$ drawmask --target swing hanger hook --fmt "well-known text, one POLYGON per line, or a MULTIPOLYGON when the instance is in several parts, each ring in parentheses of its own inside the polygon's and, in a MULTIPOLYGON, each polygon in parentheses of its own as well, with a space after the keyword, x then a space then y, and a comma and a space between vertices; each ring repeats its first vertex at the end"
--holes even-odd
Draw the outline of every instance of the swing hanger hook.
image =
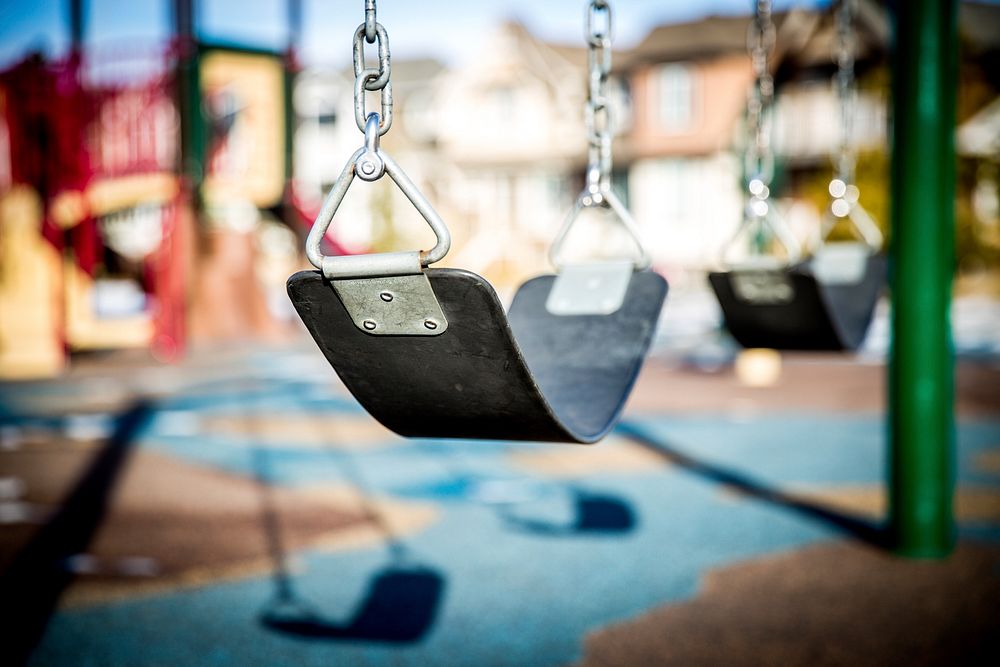
POLYGON ((379 147, 380 131, 380 118, 378 112, 371 112, 367 118, 364 133, 365 139, 364 150, 355 161, 355 170, 358 177, 365 181, 371 182, 377 180, 385 174, 385 163, 381 156, 379 147))

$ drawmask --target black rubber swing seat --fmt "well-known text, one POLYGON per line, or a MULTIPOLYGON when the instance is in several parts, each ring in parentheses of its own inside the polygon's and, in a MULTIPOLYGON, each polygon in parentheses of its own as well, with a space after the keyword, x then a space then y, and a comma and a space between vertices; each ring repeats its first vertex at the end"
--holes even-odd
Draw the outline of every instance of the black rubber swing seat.
POLYGON ((553 315, 546 310, 546 301, 556 276, 546 275, 527 281, 517 292, 507 316, 492 286, 479 275, 460 269, 426 269, 426 275, 449 325, 437 336, 372 335, 358 328, 330 283, 317 271, 302 271, 290 277, 286 286, 293 304, 321 351, 362 406, 383 425, 405 437, 451 438, 592 443, 607 435, 618 419, 648 351, 667 290, 666 280, 652 271, 633 271, 622 307, 609 315, 553 315))
POLYGON ((863 341, 873 316, 875 306, 886 279, 887 264, 884 254, 871 254, 865 261, 864 271, 858 280, 845 283, 825 283, 817 278, 807 261, 785 269, 748 269, 709 273, 709 280, 722 309, 726 327, 741 346, 748 348, 770 348, 782 350, 819 351, 845 351, 857 349, 863 341))

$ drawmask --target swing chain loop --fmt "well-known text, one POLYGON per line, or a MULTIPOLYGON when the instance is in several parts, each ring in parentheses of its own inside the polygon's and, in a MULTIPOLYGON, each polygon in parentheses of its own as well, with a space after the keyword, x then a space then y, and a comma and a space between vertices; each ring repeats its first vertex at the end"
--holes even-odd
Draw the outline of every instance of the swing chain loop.
POLYGON ((381 135, 380 124, 380 117, 378 113, 372 112, 366 120, 364 150, 355 161, 355 172, 357 177, 368 182, 373 182, 382 177, 385 172, 385 164, 380 152, 380 144, 379 139, 381 135))
POLYGON ((612 24, 611 9, 606 0, 591 0, 586 11, 586 39, 588 46, 588 99, 585 106, 585 121, 588 139, 588 164, 586 176, 586 193, 593 204, 602 204, 611 184, 612 158, 612 120, 607 85, 611 69, 611 32, 612 24))

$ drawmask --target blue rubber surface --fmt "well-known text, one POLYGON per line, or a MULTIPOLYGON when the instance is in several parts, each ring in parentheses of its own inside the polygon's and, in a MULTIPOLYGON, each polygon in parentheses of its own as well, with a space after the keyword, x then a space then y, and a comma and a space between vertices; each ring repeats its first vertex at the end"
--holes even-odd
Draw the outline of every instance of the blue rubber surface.
MULTIPOLYGON (((717 415, 632 417, 619 430, 619 435, 636 435, 698 463, 698 467, 668 466, 633 472, 605 472, 568 479, 529 473, 512 463, 511 452, 567 447, 551 445, 386 440, 385 445, 352 452, 290 442, 262 444, 251 437, 183 434, 177 424, 211 415, 241 416, 263 408, 308 420, 322 414, 360 415, 357 405, 344 396, 310 383, 273 379, 244 390, 222 383, 161 402, 141 445, 187 461, 249 477, 262 474, 274 485, 361 484, 377 495, 435 503, 441 515, 429 528, 402 540, 403 561, 383 546, 336 553, 309 551, 294 555, 304 565, 291 576, 296 605, 275 606, 276 583, 266 576, 56 613, 32 661, 37 665, 559 665, 578 659, 586 632, 693 595, 707 569, 850 534, 834 524, 766 499, 724 491, 721 482, 776 492, 819 486, 878 485, 885 477, 884 423, 877 417, 821 414, 768 414, 736 421, 717 415), (389 616, 404 608, 412 626, 385 632, 375 617, 359 612, 375 591, 389 616)), ((965 421, 958 426, 960 484, 999 487, 1000 477, 977 469, 972 462, 981 452, 1000 449, 1000 421, 965 421)), ((963 523, 963 537, 1000 541, 1000 525, 963 523)))

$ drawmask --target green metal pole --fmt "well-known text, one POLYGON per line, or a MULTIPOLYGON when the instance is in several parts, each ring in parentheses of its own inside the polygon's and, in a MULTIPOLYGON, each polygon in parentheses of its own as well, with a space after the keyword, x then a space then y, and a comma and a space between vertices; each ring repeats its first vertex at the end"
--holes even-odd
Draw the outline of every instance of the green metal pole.
POLYGON ((891 448, 889 516, 895 551, 909 557, 936 558, 946 556, 954 547, 955 527, 953 514, 954 464, 954 364, 950 330, 950 302, 955 259, 954 249, 955 111, 957 80, 957 0, 909 0, 896 3, 893 81, 892 216, 892 257, 890 278, 893 296, 891 353, 889 369, 889 421, 891 448))

